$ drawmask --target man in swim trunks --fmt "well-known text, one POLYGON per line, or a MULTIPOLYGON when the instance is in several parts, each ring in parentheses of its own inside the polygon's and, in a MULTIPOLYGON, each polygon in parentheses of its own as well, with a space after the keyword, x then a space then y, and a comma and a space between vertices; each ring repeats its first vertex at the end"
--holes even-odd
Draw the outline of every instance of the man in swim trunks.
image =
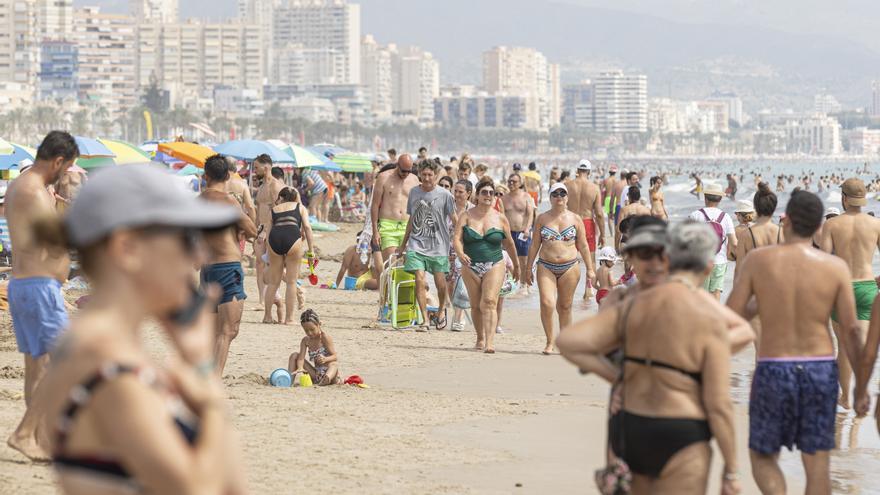
POLYGON ((38 395, 38 386, 50 361, 49 353, 69 322, 61 289, 69 274, 70 260, 66 250, 48 249, 34 238, 34 225, 43 219, 55 216, 54 198, 47 188, 59 181, 80 154, 73 136, 65 132, 51 131, 38 148, 34 164, 11 183, 5 197, 5 207, 14 257, 12 261, 12 278, 8 286, 8 302, 18 349, 24 356, 25 373, 24 380, 24 396, 27 409, 18 427, 8 440, 8 445, 33 460, 48 460, 47 451, 37 440, 37 429, 43 419, 45 405, 38 395))
POLYGON ((510 192, 502 198, 505 214, 508 220, 516 249, 521 278, 520 283, 528 292, 528 285, 524 283, 529 249, 532 241, 532 232, 535 219, 535 207, 533 199, 524 189, 523 178, 517 171, 508 176, 507 181, 510 192))
POLYGON ((522 173, 522 177, 524 180, 525 189, 532 198, 536 207, 541 203, 543 191, 541 181, 541 177, 537 170, 537 166, 535 162, 530 162, 527 171, 522 173))
POLYGON ((838 313, 841 327, 839 349, 857 363, 861 352, 849 267, 843 260, 812 248, 811 238, 821 225, 824 210, 821 200, 812 193, 801 191, 791 195, 783 222, 784 243, 752 251, 745 259, 727 304, 747 320, 759 315, 762 330, 759 336, 758 354, 749 404, 749 444, 753 476, 762 493, 786 494, 785 480, 777 461, 782 446, 796 446, 801 452, 807 479, 808 493, 831 493, 828 452, 835 447, 835 421, 838 390, 838 370, 834 355, 834 345, 826 325, 833 309, 838 313), (749 303, 754 296, 758 304, 749 303))
POLYGON ((266 241, 271 223, 271 212, 277 200, 279 193, 285 184, 271 175, 272 159, 267 155, 260 155, 253 162, 255 176, 262 181, 257 191, 256 198, 256 222, 258 234, 253 244, 254 250, 258 296, 261 307, 263 303, 265 261, 264 256, 268 250, 266 241))
MULTIPOLYGON (((257 236, 257 228, 252 220, 242 212, 239 222, 234 226, 214 232, 206 232, 204 237, 208 255, 208 263, 202 267, 200 277, 201 284, 218 284, 222 289, 222 296, 216 309, 217 317, 215 324, 216 330, 215 364, 217 373, 221 376, 225 366, 231 342, 238 334, 242 316, 244 301, 247 297, 244 290, 244 275, 238 241, 240 235, 244 235, 249 240, 257 236)), ((227 191, 227 183, 230 177, 225 157, 217 154, 207 159, 204 167, 207 186, 201 195, 202 199, 239 207, 239 203, 227 191)))
POLYGON ((426 279, 426 273, 432 273, 439 298, 439 307, 444 316, 438 316, 433 322, 438 330, 446 327, 445 309, 447 297, 446 274, 450 271, 449 256, 451 241, 451 233, 448 227, 448 219, 454 214, 455 206, 452 194, 447 189, 436 186, 436 177, 440 171, 440 165, 432 160, 427 160, 420 163, 419 170, 421 185, 410 189, 407 201, 406 210, 408 217, 404 238, 401 245, 406 252, 405 271, 415 274, 416 284, 416 298, 421 311, 423 324, 417 327, 417 331, 426 331, 429 327, 428 323, 427 302, 428 287, 426 279))
POLYGON ((608 222, 608 232, 610 236, 614 234, 613 228, 614 226, 612 213, 613 204, 613 193, 618 180, 616 176, 618 170, 618 166, 611 164, 608 170, 608 177, 604 179, 601 187, 602 201, 606 218, 608 222))
POLYGON ((404 154, 399 157, 395 168, 379 174, 376 178, 371 207, 372 238, 372 252, 382 251, 382 259, 379 268, 393 254, 397 251, 405 235, 408 216, 406 209, 409 190, 419 185, 419 179, 412 174, 413 163, 411 158, 408 154, 404 154))
POLYGON ((735 253, 738 245, 735 228, 731 217, 718 207, 724 194, 719 185, 711 184, 705 188, 704 199, 705 207, 691 213, 689 219, 697 222, 716 223, 720 225, 723 232, 723 239, 714 260, 714 267, 704 284, 704 288, 719 300, 721 295, 731 253, 735 253))
MULTIPOLYGON (((603 211, 601 200, 601 192, 599 186, 589 179, 592 166, 589 160, 584 159, 579 162, 575 178, 565 182, 569 195, 568 209, 580 216, 584 224, 588 247, 593 257, 593 266, 596 266, 597 234, 598 225, 598 245, 603 246, 605 233, 603 211)), ((589 279, 587 279, 584 300, 592 299, 592 287, 589 279)))
MULTIPOLYGON (((822 228, 822 240, 820 244, 824 251, 834 254, 845 261, 852 275, 851 287, 855 297, 857 319, 859 320, 859 342, 864 343, 871 314, 872 305, 878 294, 878 288, 872 270, 872 259, 880 244, 880 220, 863 212, 862 207, 866 205, 866 189, 864 184, 859 178, 846 179, 842 186, 843 214, 827 220, 822 228)), ((852 369, 842 352, 839 357, 841 394, 840 403, 842 407, 850 408, 849 393, 851 383, 852 369)), ((837 316, 832 313, 832 322, 835 332, 840 333, 837 316)))

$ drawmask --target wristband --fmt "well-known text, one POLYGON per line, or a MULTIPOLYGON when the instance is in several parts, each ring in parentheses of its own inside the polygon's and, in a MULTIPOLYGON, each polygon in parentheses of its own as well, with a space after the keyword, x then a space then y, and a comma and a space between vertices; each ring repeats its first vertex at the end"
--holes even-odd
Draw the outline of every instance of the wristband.
POLYGON ((723 481, 738 481, 739 477, 739 473, 737 472, 725 472, 722 477, 723 481))

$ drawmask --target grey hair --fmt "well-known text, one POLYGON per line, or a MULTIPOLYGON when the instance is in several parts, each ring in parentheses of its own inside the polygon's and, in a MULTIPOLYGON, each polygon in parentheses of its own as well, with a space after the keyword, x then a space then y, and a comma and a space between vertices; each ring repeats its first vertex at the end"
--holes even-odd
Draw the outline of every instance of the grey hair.
POLYGON ((670 265, 670 271, 680 271, 701 272, 707 268, 713 260, 718 249, 718 238, 714 230, 707 223, 692 221, 686 221, 672 226, 668 229, 666 250, 670 265))

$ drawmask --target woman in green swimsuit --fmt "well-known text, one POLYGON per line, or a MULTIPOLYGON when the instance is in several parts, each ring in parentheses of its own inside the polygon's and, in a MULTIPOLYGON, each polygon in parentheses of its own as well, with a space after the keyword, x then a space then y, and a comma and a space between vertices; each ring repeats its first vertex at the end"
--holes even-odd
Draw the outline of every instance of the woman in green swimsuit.
MULTIPOLYGON (((495 200, 495 189, 491 178, 484 178, 476 186, 477 205, 459 216, 455 230, 453 243, 458 258, 464 267, 462 273, 471 303, 471 313, 477 336, 476 348, 491 354, 495 352, 493 340, 497 323, 497 304, 506 269, 503 261, 502 246, 514 260, 516 257, 515 247, 507 219, 493 208, 495 200)), ((513 277, 518 280, 518 269, 515 265, 513 277)))

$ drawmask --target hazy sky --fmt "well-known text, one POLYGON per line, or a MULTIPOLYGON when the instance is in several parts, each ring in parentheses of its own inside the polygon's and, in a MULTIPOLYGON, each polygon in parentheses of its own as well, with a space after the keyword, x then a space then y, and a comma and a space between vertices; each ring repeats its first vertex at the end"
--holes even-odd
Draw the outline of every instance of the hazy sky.
MULTIPOLYGON (((559 2, 646 14, 681 22, 757 26, 798 33, 813 33, 832 34, 859 41, 880 51, 880 11, 877 0, 650 0, 554 0, 559 2)), ((214 19, 235 15, 237 0, 179 0, 182 17, 202 16, 208 11, 214 19)), ((76 5, 97 5, 116 11, 127 11, 128 0, 75 0, 76 5)), ((354 0, 365 8, 369 8, 373 0, 354 0)), ((439 0, 410 0, 409 4, 433 3, 439 0)), ((372 26, 365 26, 365 32, 370 30, 372 26)))

